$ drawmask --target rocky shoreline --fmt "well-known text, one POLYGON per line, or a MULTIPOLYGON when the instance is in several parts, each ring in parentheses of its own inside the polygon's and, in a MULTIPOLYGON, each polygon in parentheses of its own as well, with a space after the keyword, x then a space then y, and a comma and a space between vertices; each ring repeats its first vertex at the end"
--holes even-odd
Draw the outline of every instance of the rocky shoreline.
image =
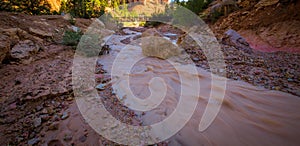
MULTIPOLYGON (((289 93, 300 97, 300 73, 300 53, 284 52, 281 51, 277 52, 262 52, 254 50, 250 48, 253 52, 247 52, 243 50, 238 46, 227 41, 231 40, 219 40, 225 61, 226 65, 226 77, 235 80, 242 80, 251 84, 255 86, 260 86, 272 90, 277 90, 289 93)), ((170 31, 179 35, 185 36, 183 42, 179 46, 184 49, 188 53, 195 64, 199 67, 209 70, 209 65, 206 57, 202 49, 196 43, 191 37, 183 35, 183 32, 173 27, 163 25, 157 28, 161 32, 170 31)), ((251 46, 244 46, 249 48, 251 46)))

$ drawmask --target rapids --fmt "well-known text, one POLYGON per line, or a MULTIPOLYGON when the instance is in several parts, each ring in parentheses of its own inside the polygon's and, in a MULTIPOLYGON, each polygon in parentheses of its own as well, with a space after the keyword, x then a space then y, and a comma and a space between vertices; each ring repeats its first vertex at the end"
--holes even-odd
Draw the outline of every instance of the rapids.
MULTIPOLYGON (((123 70, 129 70, 129 88, 125 87, 126 83, 122 82, 126 79, 121 77, 113 81, 113 87, 121 101, 124 100, 125 105, 133 105, 149 98, 155 107, 143 112, 141 111, 136 111, 144 125, 150 125, 161 121, 170 116, 174 111, 180 99, 189 101, 186 102, 197 102, 197 106, 191 118, 183 128, 176 134, 167 140, 169 145, 268 145, 295 145, 300 144, 300 121, 300 98, 287 93, 277 91, 269 90, 251 85, 242 81, 234 81, 227 78, 225 94, 221 109, 212 124, 205 130, 201 132, 198 130, 200 121, 202 117, 210 95, 211 90, 214 88, 212 84, 212 75, 207 71, 198 67, 196 70, 198 74, 193 74, 190 69, 182 70, 183 77, 179 77, 179 72, 176 66, 186 66, 179 63, 174 65, 173 60, 161 60, 156 58, 143 56, 138 41, 134 42, 127 46, 119 41, 126 38, 140 35, 140 33, 124 29, 129 35, 122 36, 113 34, 107 43, 111 48, 110 54, 101 56, 98 61, 108 72, 113 74, 114 70, 122 74, 127 74, 123 70), (192 78, 199 80, 199 97, 192 98, 196 86, 192 78), (188 79, 185 84, 187 90, 181 90, 182 78, 188 79), (130 93, 139 98, 141 100, 127 100, 130 93), (120 56, 119 55, 123 48, 128 48, 130 51, 120 56), (184 96, 180 97, 181 91, 190 92, 184 96), (116 68, 112 68, 114 63, 122 63, 116 68), (166 96, 162 101, 155 97, 166 96), (138 58, 144 58, 137 62, 133 61, 138 58), (190 75, 194 77, 189 79, 190 75), (119 58, 119 62, 115 62, 119 58), (129 64, 133 64, 132 68, 129 64), (162 93, 161 95, 156 93, 162 93)), ((178 113, 184 116, 188 111, 183 110, 178 113)), ((168 36, 173 34, 165 34, 168 36)), ((141 108, 136 106, 136 109, 141 108)))

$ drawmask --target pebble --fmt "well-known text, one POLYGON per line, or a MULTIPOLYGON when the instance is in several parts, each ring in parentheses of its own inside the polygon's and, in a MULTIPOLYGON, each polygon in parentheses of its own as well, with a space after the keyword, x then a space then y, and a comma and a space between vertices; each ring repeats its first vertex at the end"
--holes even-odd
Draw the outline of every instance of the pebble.
POLYGON ((39 141, 39 139, 37 138, 32 138, 34 139, 30 139, 27 143, 29 145, 33 145, 38 143, 39 141))
POLYGON ((198 61, 201 60, 197 57, 193 57, 192 60, 194 61, 198 61))
POLYGON ((42 120, 43 121, 48 121, 50 118, 51 117, 47 114, 43 114, 45 115, 40 115, 40 117, 42 120))
POLYGON ((63 112, 63 115, 61 117, 62 120, 67 119, 69 116, 68 112, 64 111, 66 112, 63 112))
POLYGON ((40 111, 43 107, 38 105, 36 108, 37 111, 40 111))
POLYGON ((83 136, 79 137, 79 141, 83 143, 84 142, 85 142, 87 138, 84 134, 83 136))
POLYGON ((69 134, 65 134, 64 139, 64 141, 71 141, 73 136, 71 135, 73 134, 67 133, 69 134))
POLYGON ((107 84, 100 84, 95 87, 95 88, 100 90, 104 90, 106 85, 107 84))
POLYGON ((40 117, 39 118, 35 118, 34 121, 34 127, 38 127, 41 126, 42 120, 40 117))
POLYGON ((57 122, 53 123, 48 127, 48 130, 57 130, 59 127, 59 123, 57 122))

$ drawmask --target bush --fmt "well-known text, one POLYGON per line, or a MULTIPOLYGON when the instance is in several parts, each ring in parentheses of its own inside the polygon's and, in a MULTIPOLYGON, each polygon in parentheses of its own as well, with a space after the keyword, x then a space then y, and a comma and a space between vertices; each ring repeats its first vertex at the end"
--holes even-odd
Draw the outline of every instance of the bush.
POLYGON ((76 32, 68 30, 66 30, 64 34, 62 43, 65 45, 72 46, 76 46, 79 42, 82 35, 83 35, 82 32, 76 32))
POLYGON ((224 15, 222 11, 220 11, 222 12, 216 11, 212 13, 210 18, 211 22, 215 23, 220 17, 224 15))

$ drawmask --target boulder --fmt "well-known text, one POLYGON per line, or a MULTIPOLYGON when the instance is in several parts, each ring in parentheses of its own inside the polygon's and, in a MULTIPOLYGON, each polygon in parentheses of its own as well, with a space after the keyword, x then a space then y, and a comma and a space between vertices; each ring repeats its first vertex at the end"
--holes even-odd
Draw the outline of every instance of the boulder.
POLYGON ((230 29, 229 30, 225 32, 223 38, 222 37, 222 42, 227 45, 234 46, 234 47, 243 51, 247 53, 251 53, 253 52, 252 49, 246 40, 238 33, 234 30, 230 29))
POLYGON ((157 37, 164 37, 154 28, 150 28, 152 29, 149 29, 145 31, 142 33, 142 37, 156 36, 157 37))
POLYGON ((35 34, 39 36, 46 37, 51 37, 54 35, 52 33, 43 31, 43 30, 31 28, 30 26, 29 30, 30 32, 35 34))
POLYGON ((32 35, 25 31, 19 28, 10 28, 8 29, 0 29, 1 34, 7 35, 11 41, 11 46, 13 46, 21 40, 32 40, 36 42, 41 43, 43 42, 43 39, 40 38, 32 35))
POLYGON ((176 56, 180 54, 181 52, 177 45, 173 44, 171 41, 164 38, 163 38, 161 34, 159 33, 154 29, 148 29, 148 30, 142 33, 141 44, 142 42, 142 51, 143 55, 152 57, 156 57, 162 59, 167 59, 173 56, 176 56))
POLYGON ((10 52, 10 56, 14 59, 20 60, 23 59, 27 59, 33 54, 37 53, 39 51, 40 47, 32 41, 30 40, 23 40, 25 41, 21 41, 12 48, 10 52))
POLYGON ((6 29, 0 29, 0 65, 4 59, 7 58, 19 60, 22 59, 28 59, 30 55, 39 51, 40 47, 42 47, 43 39, 40 38, 32 35, 25 31, 19 28, 10 28, 6 29), (10 46, 14 46, 13 48, 10 46))

